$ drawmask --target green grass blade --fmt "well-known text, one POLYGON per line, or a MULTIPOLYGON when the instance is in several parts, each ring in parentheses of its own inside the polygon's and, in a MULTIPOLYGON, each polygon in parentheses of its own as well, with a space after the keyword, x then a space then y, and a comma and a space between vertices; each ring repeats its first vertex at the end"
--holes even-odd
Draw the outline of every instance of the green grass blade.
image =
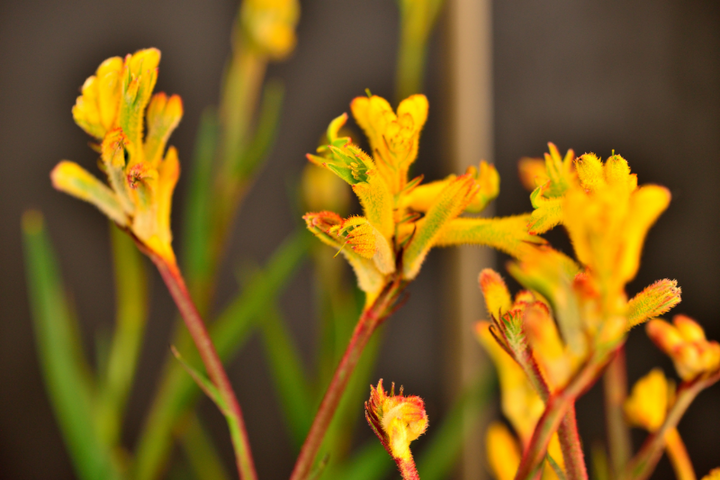
MULTIPOLYGON (((199 292, 198 285, 205 285, 209 282, 212 271, 210 257, 210 223, 209 206, 212 192, 213 180, 213 167, 219 133, 217 115, 214 109, 208 108, 203 113, 197 135, 191 171, 188 177, 190 182, 184 216, 185 224, 182 237, 184 243, 183 248, 183 271, 191 293, 196 297, 199 292)), ((195 299, 201 308, 202 313, 205 308, 205 299, 195 299)))
POLYGON ((79 478, 90 480, 120 478, 110 458, 109 452, 99 438, 92 414, 94 410, 93 387, 87 375, 87 365, 84 361, 77 333, 77 325, 70 313, 63 291, 56 260, 44 228, 43 219, 39 212, 29 211, 24 214, 22 223, 27 277, 31 307, 41 368, 45 378, 46 387, 68 449, 79 478))
POLYGON ((478 377, 459 397, 440 426, 431 436, 428 444, 419 457, 418 464, 418 470, 423 480, 441 480, 449 477, 459 457, 465 438, 465 433, 469 432, 476 423, 495 390, 495 378, 486 374, 478 377))
POLYGON ((200 480, 231 480, 214 445, 210 437, 195 414, 190 414, 180 438, 181 447, 196 478, 200 480))
POLYGON ((282 82, 278 80, 269 80, 264 87, 257 127, 252 140, 243 156, 242 161, 238 162, 236 174, 241 182, 253 175, 267 157, 278 133, 284 95, 284 87, 282 82))
POLYGON ((359 451, 346 462, 331 471, 327 471, 322 478, 329 480, 372 480, 386 478, 390 472, 396 468, 395 463, 387 452, 377 440, 374 438, 361 447, 359 451))
POLYGON ((111 243, 115 276, 116 298, 116 322, 106 369, 102 374, 99 393, 98 419, 101 436, 108 445, 117 445, 120 441, 123 414, 129 393, 132 386, 148 314, 147 276, 143 263, 142 255, 130 237, 114 225, 110 224, 111 243))
POLYGON ((272 308, 264 317, 261 323, 261 327, 266 356, 268 361, 279 400, 284 413, 291 438, 297 449, 301 447, 312 421, 314 403, 306 373, 303 367, 303 362, 295 345, 291 335, 283 321, 281 314, 276 308, 272 308))
MULTIPOLYGON (((224 311, 215 323, 211 325, 210 332, 219 355, 226 363, 243 346, 257 322, 277 300, 277 298, 307 254, 312 238, 306 231, 297 231, 277 249, 263 271, 254 277, 243 291, 224 311)), ((199 389, 181 366, 172 358, 171 363, 167 364, 156 398, 138 444, 136 461, 133 478, 140 480, 147 480, 157 478, 170 452, 173 429, 181 416, 192 407, 198 397, 199 389)), ((191 365, 201 365, 197 354, 194 350, 190 353, 184 351, 184 356, 191 365)))

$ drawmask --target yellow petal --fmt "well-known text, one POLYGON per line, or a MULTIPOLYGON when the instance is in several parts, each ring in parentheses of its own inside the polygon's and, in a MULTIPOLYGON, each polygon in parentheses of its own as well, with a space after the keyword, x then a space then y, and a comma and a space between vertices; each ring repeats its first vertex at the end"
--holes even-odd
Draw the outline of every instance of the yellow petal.
POLYGON ((125 227, 127 223, 127 218, 115 193, 99 180, 77 164, 69 161, 62 161, 51 171, 51 178, 54 188, 91 203, 121 227, 125 227))
POLYGON ((598 157, 591 153, 587 153, 576 159, 575 164, 579 180, 584 188, 592 191, 605 184, 605 176, 602 163, 598 157))
POLYGON ((428 211, 424 218, 418 222, 418 227, 412 239, 403 254, 403 276, 407 279, 413 279, 419 272, 421 266, 429 251, 441 235, 444 227, 464 210, 477 192, 478 187, 471 176, 466 174, 455 179, 447 185, 439 195, 436 201, 428 211))
POLYGON ((641 427, 651 432, 657 431, 664 421, 667 413, 669 386, 664 374, 661 369, 656 368, 636 382, 629 397, 626 401, 624 407, 626 417, 631 424, 641 427))
POLYGON ((545 245, 545 240, 541 237, 527 233, 526 225, 531 215, 526 215, 492 218, 456 218, 450 221, 442 230, 436 241, 434 246, 452 246, 465 244, 472 245, 484 245, 494 248, 518 258, 522 258, 532 249, 531 245, 545 245))
POLYGON ((538 187, 548 182, 549 178, 546 169, 546 163, 544 159, 523 157, 520 161, 518 165, 521 182, 528 191, 532 191, 538 187))
POLYGON ((626 282, 632 280, 635 276, 639 267, 641 253, 645 238, 649 229, 655 222, 662 212, 668 207, 670 200, 670 192, 665 188, 653 185, 646 185, 636 190, 630 197, 630 204, 624 232, 625 240, 615 274, 620 279, 626 282))
POLYGON ((144 143, 144 160, 156 168, 161 160, 167 142, 170 136, 179 123, 183 114, 183 106, 181 98, 177 95, 173 95, 169 97, 164 93, 158 93, 153 96, 148 106, 146 114, 147 120, 147 132, 144 143))
POLYGON ((429 105, 425 95, 419 94, 415 94, 401 101, 397 110, 398 118, 409 114, 413 121, 413 128, 418 131, 422 130, 427 119, 429 105))

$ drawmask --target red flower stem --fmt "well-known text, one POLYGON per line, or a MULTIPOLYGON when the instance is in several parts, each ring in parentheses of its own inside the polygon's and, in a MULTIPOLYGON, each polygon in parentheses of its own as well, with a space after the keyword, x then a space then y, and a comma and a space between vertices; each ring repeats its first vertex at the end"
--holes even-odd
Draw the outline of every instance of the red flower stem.
POLYGON ((558 436, 565 463, 566 474, 568 479, 573 480, 588 480, 587 469, 584 456, 582 449, 582 443, 578 433, 574 401, 568 409, 558 428, 558 436))
POLYGON ((403 480, 421 480, 417 470, 414 460, 411 455, 408 459, 394 458, 400 472, 403 480))
POLYGON ((608 442, 612 470, 616 475, 622 472, 630 458, 632 452, 630 434, 624 415, 623 407, 627 397, 627 385, 626 362, 624 347, 620 347, 615 356, 610 362, 603 376, 606 420, 607 424, 608 442))
MULTIPOLYGON (((574 400, 569 407, 558 427, 558 434, 567 476, 571 480, 588 480, 588 475, 581 443, 577 428, 574 400)), ((531 347, 525 339, 517 345, 518 351, 513 355, 528 377, 531 383, 543 401, 547 404, 551 395, 550 389, 540 370, 531 347)), ((511 349, 509 344, 506 348, 511 349)))
POLYGON ((383 290, 373 304, 365 309, 359 319, 347 348, 335 372, 296 461, 290 480, 305 480, 309 475, 322 442, 350 378, 365 347, 375 330, 393 311, 394 304, 404 289, 405 283, 397 279, 383 290))
POLYGON ((675 402, 670 409, 662 426, 658 431, 650 435, 632 460, 626 467, 619 480, 644 480, 648 478, 655 468, 661 456, 666 443, 666 435, 670 430, 675 428, 691 403, 702 390, 720 380, 720 370, 708 377, 682 383, 677 392, 675 402))
MULTIPOLYGON (((566 414, 572 409, 577 398, 592 385, 600 373, 608 356, 596 354, 590 360, 570 382, 565 388, 550 395, 546 403, 544 412, 537 424, 530 442, 523 454, 522 460, 515 477, 516 480, 530 480, 540 473, 540 469, 547 453, 547 448, 553 433, 557 431, 566 414)), ((565 433, 572 435, 571 431, 565 433)))
POLYGON ((146 252, 158 269, 171 295, 174 300, 197 347, 210 379, 218 390, 228 410, 223 412, 226 417, 230 431, 239 475, 242 480, 256 480, 257 477, 241 409, 223 366, 202 319, 199 314, 190 296, 180 271, 175 264, 170 264, 164 259, 152 252, 146 252))

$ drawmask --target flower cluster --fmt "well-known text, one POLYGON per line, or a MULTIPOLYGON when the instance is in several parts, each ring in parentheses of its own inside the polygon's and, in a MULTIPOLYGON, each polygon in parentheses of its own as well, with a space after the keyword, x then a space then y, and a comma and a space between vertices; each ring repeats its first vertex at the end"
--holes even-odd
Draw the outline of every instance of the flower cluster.
POLYGON ((338 132, 348 119, 346 113, 332 121, 327 131, 328 144, 318 148, 318 155, 308 155, 309 160, 332 171, 351 186, 363 209, 363 216, 345 218, 328 211, 306 214, 304 218, 309 229, 324 242, 342 252, 355 270, 360 288, 367 293, 367 302, 371 303, 393 276, 406 280, 415 279, 431 247, 464 244, 488 245, 519 257, 531 243, 543 243, 542 239, 527 233, 525 226, 530 217, 522 216, 492 219, 459 216, 464 212, 480 212, 499 192, 499 178, 495 168, 483 161, 460 176, 452 175, 443 180, 421 185, 422 176, 408 180, 409 169, 417 158, 420 135, 427 118, 428 104, 425 95, 413 95, 402 101, 395 113, 384 98, 373 96, 355 98, 351 105, 353 115, 368 137, 372 156, 365 153, 347 137, 341 137, 338 132))
POLYGON ((178 124, 183 114, 182 101, 178 95, 167 96, 164 92, 151 95, 157 79, 160 51, 151 48, 127 55, 124 59, 115 57, 106 60, 98 67, 96 74, 86 79, 72 112, 76 123, 99 142, 100 166, 107 176, 109 187, 74 162, 62 161, 52 171, 51 178, 55 188, 95 205, 119 226, 127 229, 149 249, 173 265, 175 258, 171 245, 170 215, 172 196, 180 171, 177 153, 174 147, 165 148, 169 137, 178 124))

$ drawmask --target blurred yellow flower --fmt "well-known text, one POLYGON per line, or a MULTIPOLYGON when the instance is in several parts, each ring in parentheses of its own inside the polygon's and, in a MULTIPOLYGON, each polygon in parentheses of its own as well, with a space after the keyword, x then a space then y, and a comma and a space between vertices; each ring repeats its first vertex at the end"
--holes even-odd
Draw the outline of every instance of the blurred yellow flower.
POLYGON ((673 325, 661 319, 651 320, 646 327, 646 332, 653 342, 666 354, 672 359, 679 376, 684 380, 688 381, 702 375, 707 375, 715 373, 720 369, 720 344, 715 341, 708 341, 701 326, 689 317, 682 315, 676 315, 673 319, 673 325))
POLYGON ((669 395, 671 386, 660 368, 655 368, 645 376, 638 380, 635 384, 630 395, 625 402, 624 407, 626 417, 630 424, 641 427, 650 432, 655 432, 661 427, 665 419, 669 402, 669 395))
POLYGON ((262 54, 266 55, 275 60, 280 60, 288 56, 294 48, 297 40, 295 30, 300 14, 300 8, 298 0, 244 0, 241 6, 241 21, 245 32, 251 44, 262 54))

